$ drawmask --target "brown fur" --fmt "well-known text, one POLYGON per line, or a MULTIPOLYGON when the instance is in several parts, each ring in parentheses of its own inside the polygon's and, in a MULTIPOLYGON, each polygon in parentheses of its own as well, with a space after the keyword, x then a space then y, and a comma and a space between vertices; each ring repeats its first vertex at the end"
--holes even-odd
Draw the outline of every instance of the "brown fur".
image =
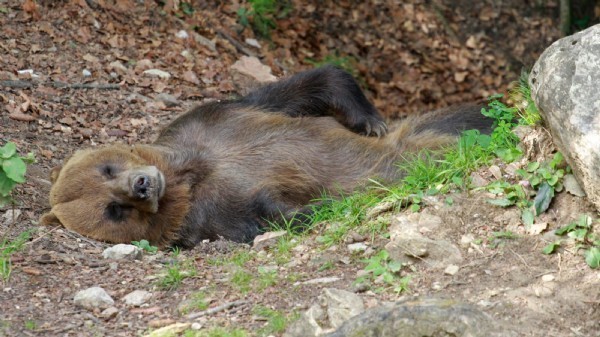
POLYGON ((161 246, 176 244, 189 248, 204 239, 226 238, 237 241, 250 241, 257 235, 267 220, 281 220, 308 213, 307 205, 325 191, 329 193, 350 192, 365 183, 368 178, 377 178, 385 182, 394 182, 402 176, 396 165, 406 151, 440 147, 454 141, 458 132, 467 128, 488 129, 490 123, 481 116, 477 106, 467 106, 455 111, 445 110, 418 117, 410 117, 399 123, 387 135, 380 137, 365 137, 354 132, 382 135, 386 133, 386 126, 349 75, 335 68, 328 67, 303 73, 259 90, 239 100, 211 103, 198 107, 180 117, 165 129, 154 144, 133 146, 115 145, 99 149, 78 151, 59 169, 52 171, 53 184, 50 196, 51 210, 40 219, 43 224, 59 224, 90 237, 111 242, 127 242, 144 239, 161 246), (160 187, 163 176, 165 187, 160 187))

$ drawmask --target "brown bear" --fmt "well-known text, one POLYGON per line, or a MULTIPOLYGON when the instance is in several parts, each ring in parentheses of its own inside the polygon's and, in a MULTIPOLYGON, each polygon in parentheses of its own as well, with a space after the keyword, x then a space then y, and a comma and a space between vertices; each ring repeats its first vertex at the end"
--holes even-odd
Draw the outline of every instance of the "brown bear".
POLYGON ((300 73, 287 79, 263 87, 238 100, 213 102, 199 106, 182 115, 165 128, 153 144, 132 146, 120 145, 77 151, 60 167, 53 169, 51 174, 50 211, 42 216, 41 224, 58 224, 92 238, 117 243, 145 239, 156 245, 190 247, 202 240, 223 238, 240 242, 250 242, 270 221, 292 220, 302 224, 309 217, 311 201, 325 193, 333 194, 349 192, 364 184, 371 177, 386 183, 397 181, 402 175, 396 164, 403 159, 403 153, 428 148, 436 148, 453 142, 463 129, 489 130, 492 122, 480 114, 481 106, 474 105, 440 111, 402 120, 389 133, 381 116, 366 98, 351 75, 337 68, 328 66, 300 73))

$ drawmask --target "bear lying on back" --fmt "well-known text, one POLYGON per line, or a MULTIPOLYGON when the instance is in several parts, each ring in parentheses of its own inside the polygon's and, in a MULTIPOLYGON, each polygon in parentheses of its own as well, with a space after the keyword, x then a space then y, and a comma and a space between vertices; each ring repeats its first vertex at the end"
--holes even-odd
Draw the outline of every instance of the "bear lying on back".
POLYGON ((60 167, 54 168, 51 174, 50 211, 42 216, 41 224, 58 224, 92 238, 117 243, 145 239, 156 245, 191 247, 202 240, 223 238, 240 242, 250 242, 269 221, 305 221, 310 212, 310 202, 325 192, 332 194, 350 192, 374 177, 386 183, 398 180, 402 175, 395 164, 402 160, 403 152, 443 146, 455 140, 460 131, 474 128, 487 132, 491 126, 490 120, 481 115, 479 106, 465 106, 405 119, 389 132, 379 113, 368 101, 353 78, 342 70, 331 66, 300 73, 287 79, 263 87, 238 100, 209 103, 195 108, 178 118, 165 128, 153 144, 131 146, 119 145, 78 151, 60 167))

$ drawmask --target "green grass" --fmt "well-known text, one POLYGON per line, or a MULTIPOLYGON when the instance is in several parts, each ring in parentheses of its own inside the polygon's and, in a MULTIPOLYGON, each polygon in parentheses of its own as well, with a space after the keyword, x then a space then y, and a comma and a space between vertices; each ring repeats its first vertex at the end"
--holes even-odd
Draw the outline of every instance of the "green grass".
POLYGON ((267 320, 267 324, 262 328, 257 331, 258 336, 269 336, 283 333, 286 329, 291 319, 283 313, 261 306, 257 306, 259 307, 255 307, 253 311, 255 315, 265 318, 267 320))
POLYGON ((192 330, 188 330, 184 331, 183 336, 186 337, 246 337, 250 336, 249 333, 242 329, 228 329, 219 327, 215 327, 217 328, 204 329, 197 331, 192 330))
POLYGON ((238 20, 243 27, 247 27, 249 26, 253 29, 254 33, 263 38, 270 39, 271 31, 277 27, 276 20, 286 17, 291 11, 293 9, 290 1, 266 0, 248 0, 249 7, 240 7, 237 12, 238 20))
POLYGON ((194 311, 202 311, 208 309, 208 304, 206 301, 206 295, 202 290, 191 295, 190 299, 180 310, 183 315, 187 314, 194 311))
POLYGON ((239 291, 244 294, 248 293, 252 288, 253 275, 242 268, 239 268, 234 271, 230 280, 231 284, 239 291))
POLYGON ((26 231, 21 233, 18 237, 13 240, 3 239, 0 243, 0 277, 4 283, 8 282, 10 278, 12 271, 11 258, 12 254, 19 251, 23 249, 25 243, 30 239, 31 235, 31 231, 26 231))
POLYGON ((364 86, 364 80, 358 77, 358 72, 355 66, 356 60, 349 56, 341 56, 337 51, 333 54, 327 55, 320 60, 317 60, 309 58, 304 59, 304 63, 305 62, 315 67, 320 67, 326 65, 333 65, 338 67, 344 70, 352 75, 356 79, 364 86))
POLYGON ((30 330, 32 331, 37 329, 37 324, 34 320, 28 319, 30 320, 26 320, 24 324, 25 329, 30 330))
POLYGON ((179 250, 173 250, 173 256, 174 262, 165 268, 164 272, 157 282, 156 284, 160 289, 170 291, 178 288, 182 283, 184 279, 195 276, 197 273, 193 264, 191 261, 181 261, 175 260, 179 254, 179 250))

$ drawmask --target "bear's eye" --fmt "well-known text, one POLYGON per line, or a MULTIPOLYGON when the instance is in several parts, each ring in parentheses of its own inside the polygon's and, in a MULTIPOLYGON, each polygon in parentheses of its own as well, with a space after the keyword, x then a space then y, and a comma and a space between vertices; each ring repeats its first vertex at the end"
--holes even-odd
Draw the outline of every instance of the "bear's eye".
POLYGON ((105 177, 110 178, 114 178, 116 175, 116 169, 114 166, 110 165, 106 165, 101 168, 102 175, 103 174, 105 177))
POLYGON ((116 202, 112 202, 107 205, 107 206, 105 210, 105 213, 108 218, 113 221, 121 221, 128 217, 127 216, 131 208, 130 206, 123 205, 119 204, 116 202))

